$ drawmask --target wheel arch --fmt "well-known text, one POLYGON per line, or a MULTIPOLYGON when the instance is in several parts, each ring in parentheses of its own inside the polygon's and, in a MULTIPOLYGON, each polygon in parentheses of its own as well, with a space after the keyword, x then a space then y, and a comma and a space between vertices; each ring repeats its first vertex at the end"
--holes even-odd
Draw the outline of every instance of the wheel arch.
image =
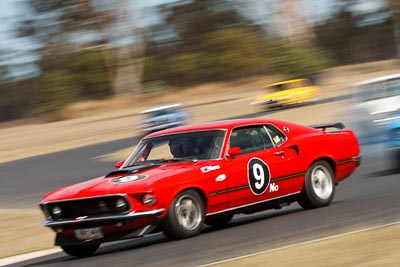
POLYGON ((330 166, 333 173, 333 176, 336 177, 336 166, 335 162, 331 157, 327 156, 325 156, 317 158, 309 164, 308 168, 313 164, 318 161, 326 161, 330 166))
POLYGON ((203 192, 200 188, 191 186, 193 187, 188 187, 180 188, 173 196, 173 200, 170 205, 168 209, 166 217, 162 220, 161 225, 162 230, 169 238, 174 239, 181 239, 191 237, 196 235, 200 233, 202 229, 205 219, 206 200, 203 192), (191 195, 192 199, 195 203, 191 202, 188 208, 183 208, 188 211, 182 211, 181 198, 180 196, 185 196, 185 194, 191 195), (178 202, 174 202, 179 200, 179 205, 177 205, 178 202), (183 214, 190 214, 188 215, 181 215, 183 214), (179 207, 178 209, 175 207, 179 207))
POLYGON ((175 192, 171 199, 175 199, 178 195, 185 191, 192 190, 197 192, 201 198, 203 202, 205 209, 207 206, 207 202, 208 204, 207 198, 205 192, 199 187, 195 186, 191 186, 189 187, 181 188, 175 192))

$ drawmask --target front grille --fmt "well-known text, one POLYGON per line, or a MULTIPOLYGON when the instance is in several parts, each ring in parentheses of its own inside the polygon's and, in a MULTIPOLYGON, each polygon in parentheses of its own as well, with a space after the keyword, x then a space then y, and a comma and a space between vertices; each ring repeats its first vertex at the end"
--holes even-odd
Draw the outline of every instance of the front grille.
POLYGON ((48 216, 55 220, 75 219, 78 217, 82 217, 87 216, 89 217, 106 216, 124 214, 130 210, 130 206, 128 201, 126 200, 124 196, 118 195, 114 195, 112 196, 106 196, 89 198, 68 200, 62 201, 50 202, 42 204, 41 203, 41 207, 48 216))

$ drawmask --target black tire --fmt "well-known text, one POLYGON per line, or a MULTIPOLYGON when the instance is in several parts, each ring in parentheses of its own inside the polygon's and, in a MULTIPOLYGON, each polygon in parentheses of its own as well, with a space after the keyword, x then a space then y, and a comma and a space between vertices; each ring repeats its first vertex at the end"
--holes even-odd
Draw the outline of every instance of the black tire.
POLYGON ((79 257, 87 257, 92 255, 96 252, 100 245, 101 244, 91 244, 90 245, 86 245, 66 246, 61 246, 62 250, 66 253, 72 256, 79 257))
POLYGON ((164 232, 169 238, 174 239, 181 239, 191 237, 197 235, 201 232, 203 226, 205 214, 204 209, 204 204, 202 199, 198 193, 194 190, 187 190, 182 192, 175 198, 170 207, 167 215, 162 224, 162 228, 164 232))
POLYGON ((335 192, 335 186, 332 168, 327 161, 318 161, 313 163, 307 171, 302 191, 298 197, 297 200, 301 207, 305 209, 309 209, 322 207, 330 204, 334 196, 335 192))
POLYGON ((224 215, 224 216, 208 219, 205 220, 205 224, 216 228, 220 228, 225 226, 230 222, 233 217, 233 215, 224 215))

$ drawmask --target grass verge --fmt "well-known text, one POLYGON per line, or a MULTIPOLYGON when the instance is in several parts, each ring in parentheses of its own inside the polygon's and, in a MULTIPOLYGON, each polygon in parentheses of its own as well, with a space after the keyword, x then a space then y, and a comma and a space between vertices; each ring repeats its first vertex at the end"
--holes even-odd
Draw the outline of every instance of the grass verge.
POLYGON ((39 210, 0 210, 0 228, 2 229, 0 232, 0 258, 16 255, 39 250, 52 248, 54 241, 54 233, 49 229, 43 227, 39 224, 44 220, 43 216, 39 210))
POLYGON ((348 234, 314 242, 297 245, 269 251, 252 256, 215 264, 209 266, 231 267, 260 266, 264 266, 268 263, 268 266, 306 266, 311 267, 328 266, 351 266, 355 267, 368 266, 399 266, 400 260, 400 223, 394 225, 386 226, 365 231, 348 234))

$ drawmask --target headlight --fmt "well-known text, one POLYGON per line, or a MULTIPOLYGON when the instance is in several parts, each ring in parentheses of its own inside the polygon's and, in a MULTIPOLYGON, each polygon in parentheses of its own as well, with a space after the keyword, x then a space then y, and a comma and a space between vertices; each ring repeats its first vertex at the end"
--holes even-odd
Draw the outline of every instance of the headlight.
POLYGON ((147 194, 143 195, 142 202, 145 206, 151 206, 155 204, 156 202, 156 196, 150 193, 145 193, 147 194))
POLYGON ((58 206, 53 206, 51 209, 51 214, 54 219, 57 219, 61 217, 62 213, 62 211, 60 207, 58 206))
POLYGON ((121 198, 119 198, 115 203, 115 207, 116 207, 118 211, 126 211, 128 206, 128 204, 125 199, 121 198))

